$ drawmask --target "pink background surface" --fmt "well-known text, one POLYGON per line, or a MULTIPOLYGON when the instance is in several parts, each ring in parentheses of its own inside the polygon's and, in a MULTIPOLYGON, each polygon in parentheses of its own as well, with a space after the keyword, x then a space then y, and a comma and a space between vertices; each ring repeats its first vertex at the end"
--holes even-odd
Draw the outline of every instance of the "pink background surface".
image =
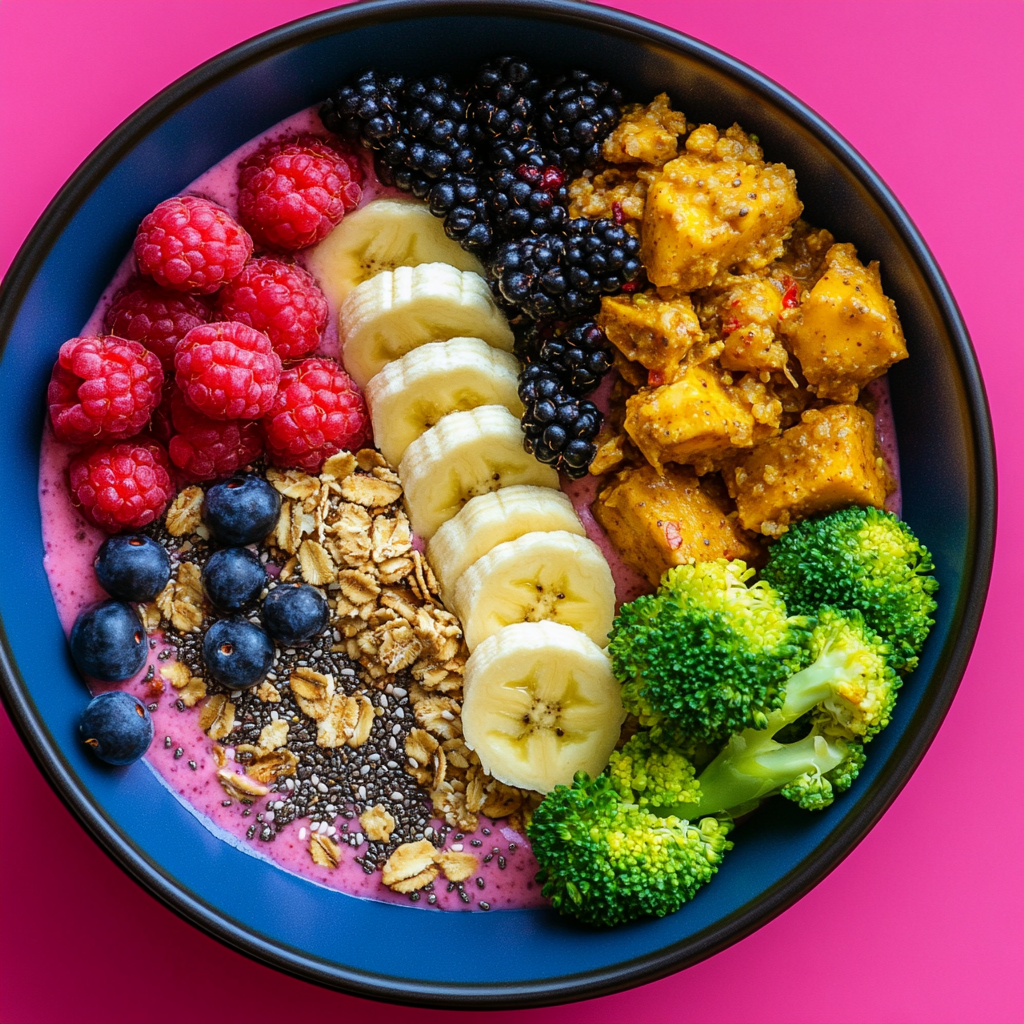
MULTIPOLYGON (((1021 505, 1020 241, 1024 236, 1022 97, 1024 6, 1018 2, 760 2, 692 1, 615 4, 692 34, 742 59, 788 88, 838 128, 881 174, 911 214, 945 271, 971 331, 988 387, 1000 459, 1001 521, 992 587, 977 646, 953 708, 923 763, 883 820, 845 862, 808 896, 759 932, 688 971, 641 989, 576 1006, 501 1014, 519 1022, 710 1019, 719 1024, 905 1024, 999 1024, 1024 1020, 1024 845, 1020 726, 1024 716, 1024 673, 1019 652, 1006 656, 1006 639, 1020 636, 1021 505)), ((6 820, 27 823, 37 840, 15 843, 6 824, 0 866, 0 1017, 6 1024, 190 1022, 232 1012, 227 1004, 258 1006, 287 1024, 322 1013, 365 1014, 381 1024, 441 1021, 442 1013, 383 1006, 322 990, 250 962, 186 925, 137 887, 96 848, 47 787, 3 715, 1 748, 6 820)), ((0 271, 5 271, 33 224, 68 176, 104 137, 154 93, 207 58, 261 31, 332 5, 309 0, 4 0, 0 6, 0 271)))

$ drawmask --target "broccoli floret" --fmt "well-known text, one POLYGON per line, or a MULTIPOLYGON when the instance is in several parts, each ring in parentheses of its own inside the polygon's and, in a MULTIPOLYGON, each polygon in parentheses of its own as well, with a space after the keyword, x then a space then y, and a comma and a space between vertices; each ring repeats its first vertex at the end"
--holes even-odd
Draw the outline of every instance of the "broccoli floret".
POLYGON ((772 545, 762 577, 778 590, 792 613, 813 615, 821 605, 860 610, 869 626, 891 644, 890 661, 899 672, 910 672, 918 663, 918 654, 935 620, 931 617, 937 605, 932 595, 938 588, 938 581, 928 574, 935 567, 928 551, 907 525, 890 513, 873 508, 852 507, 794 525, 772 545))
POLYGON ((537 877, 554 908, 591 925, 608 927, 645 916, 661 917, 675 911, 715 874, 725 852, 733 847, 727 836, 732 824, 710 817, 693 824, 670 815, 664 817, 625 799, 607 773, 593 780, 579 772, 572 787, 558 786, 547 795, 534 813, 528 832, 540 869, 537 877))
POLYGON ((689 818, 724 812, 735 816, 753 809, 763 798, 780 792, 808 811, 830 806, 835 792, 848 789, 864 764, 863 744, 888 723, 900 681, 886 660, 890 647, 870 631, 859 612, 840 613, 825 607, 810 637, 809 649, 816 660, 786 681, 784 705, 770 715, 767 729, 746 729, 731 737, 726 747, 699 776, 699 800, 671 807, 672 813, 689 818), (790 739, 789 727, 802 720, 810 730, 799 739, 790 739))
POLYGON ((655 808, 696 801, 699 787, 695 781, 695 767, 682 753, 659 745, 648 732, 638 732, 622 748, 611 755, 607 771, 614 787, 626 802, 638 804, 641 808, 655 808))
POLYGON ((784 602, 768 583, 746 584, 755 572, 740 560, 720 560, 675 567, 664 573, 658 591, 623 605, 612 629, 609 650, 616 675, 623 683, 623 704, 656 734, 677 744, 699 742, 718 744, 732 733, 747 727, 764 728, 768 714, 782 705, 782 684, 805 660, 806 619, 788 615, 784 602))

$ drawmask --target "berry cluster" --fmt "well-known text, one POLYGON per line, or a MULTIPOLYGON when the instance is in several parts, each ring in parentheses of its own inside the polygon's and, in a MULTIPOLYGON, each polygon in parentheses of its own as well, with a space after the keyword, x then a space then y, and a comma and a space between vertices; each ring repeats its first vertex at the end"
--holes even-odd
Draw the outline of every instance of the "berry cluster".
MULTIPOLYGON (((434 215, 444 218, 447 235, 488 260, 496 246, 517 245, 521 240, 565 236, 569 230, 567 178, 598 161, 601 143, 619 119, 620 94, 612 87, 580 70, 554 80, 546 90, 542 79, 526 61, 503 56, 481 66, 470 86, 463 88, 444 75, 414 81, 370 71, 337 91, 320 110, 325 126, 357 141, 374 153, 380 179, 427 200, 434 215)), ((618 266, 599 275, 598 291, 587 293, 590 306, 601 291, 614 290, 639 272, 639 264, 630 261, 631 253, 618 266)), ((506 297, 532 316, 532 303, 506 297)), ((563 276, 571 276, 572 264, 562 266, 563 276)))
POLYGON ((519 379, 519 395, 525 409, 522 421, 525 447, 541 461, 552 465, 572 479, 584 476, 597 451, 594 440, 600 429, 603 418, 596 406, 581 397, 597 387, 611 366, 604 332, 591 320, 566 325, 558 322, 542 321, 531 325, 517 338, 516 353, 525 364, 519 379))
POLYGON ((89 521, 111 533, 142 527, 162 514, 173 493, 170 474, 174 467, 187 479, 203 481, 226 477, 266 455, 278 465, 318 471, 324 460, 337 451, 361 446, 368 438, 368 417, 361 395, 340 366, 326 359, 303 359, 319 347, 328 312, 327 300, 312 277, 301 267, 271 256, 251 256, 255 245, 288 253, 320 241, 361 199, 362 162, 336 140, 305 134, 265 143, 239 165, 239 219, 209 199, 188 195, 165 200, 141 222, 133 248, 139 274, 116 293, 104 315, 105 334, 72 339, 62 346, 48 389, 48 407, 55 436, 62 442, 86 449, 73 456, 70 470, 72 498, 89 521))

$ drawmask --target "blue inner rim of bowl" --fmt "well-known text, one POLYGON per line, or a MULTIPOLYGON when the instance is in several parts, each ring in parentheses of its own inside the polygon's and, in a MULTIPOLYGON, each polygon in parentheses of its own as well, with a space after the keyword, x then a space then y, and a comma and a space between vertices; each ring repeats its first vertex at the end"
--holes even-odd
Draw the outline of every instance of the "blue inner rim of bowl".
POLYGON ((262 937, 280 952, 280 962, 313 958, 398 999, 404 983, 497 987, 606 972, 617 965, 665 955, 724 921, 746 913, 848 832, 856 812, 900 759, 900 745, 927 716, 925 685, 948 661, 974 557, 975 446, 959 354, 914 255, 872 193, 801 122, 725 71, 702 63, 698 44, 684 57, 651 42, 526 16, 430 17, 366 26, 285 49, 223 79, 177 110, 126 153, 70 218, 25 295, 0 365, 0 435, 6 439, 5 495, 0 508, 0 535, 6 538, 7 585, 0 594, 3 629, 37 714, 60 751, 63 769, 156 875, 205 908, 232 920, 242 936, 262 937), (741 826, 718 877, 678 914, 605 932, 579 928, 548 911, 448 914, 355 899, 305 881, 215 836, 143 763, 118 772, 103 769, 76 742, 74 725, 87 696, 71 665, 44 571, 37 492, 39 442, 50 370, 60 344, 78 332, 127 250, 141 217, 242 143, 326 95, 342 80, 370 66, 416 73, 447 69, 463 73, 484 58, 512 50, 553 67, 574 63, 614 80, 630 100, 647 100, 665 90, 693 122, 738 123, 759 135, 768 157, 795 167, 807 220, 856 245, 863 260, 880 259, 886 291, 897 302, 912 356, 890 374, 903 470, 904 515, 934 553, 941 587, 938 620, 917 672, 905 684, 892 725, 870 745, 868 765, 854 790, 824 813, 810 815, 778 800, 741 826), (416 936, 429 934, 429 950, 416 936))

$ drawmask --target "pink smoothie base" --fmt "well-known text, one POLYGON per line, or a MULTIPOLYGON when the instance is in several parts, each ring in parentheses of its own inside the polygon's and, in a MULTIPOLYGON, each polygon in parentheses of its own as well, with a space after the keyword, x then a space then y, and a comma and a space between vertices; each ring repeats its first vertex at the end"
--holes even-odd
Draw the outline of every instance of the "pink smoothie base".
MULTIPOLYGON (((1024 533, 1018 526, 1024 495, 1019 449, 1024 413, 1019 397, 1020 330, 1007 327, 1005 306, 991 298, 1019 290, 1016 252, 1024 227, 1024 192, 1007 187, 1007 169, 1024 165, 1024 119, 1020 106, 1024 9, 1016 0, 863 3, 847 0, 794 3, 789 0, 611 0, 613 5, 689 33, 751 64, 796 94, 835 126, 883 176, 919 227, 954 291, 975 343, 991 404, 999 456, 1001 524, 992 586, 971 664, 945 724, 903 793, 857 849, 804 899, 756 933, 700 964, 642 988, 571 1006, 485 1015, 516 1024, 616 1024, 626 1018, 664 1024, 692 1017, 730 1024, 877 1024, 1017 1024, 1024 1019, 1024 829, 1018 749, 992 740, 992 709, 1007 721, 1024 719, 1022 673, 1006 662, 1005 638, 1019 630, 1019 577, 1024 558, 1024 533), (840 993, 835 971, 808 970, 791 984, 793 950, 832 932, 853 891, 869 894, 862 911, 844 920, 840 993), (950 873, 962 854, 962 837, 948 820, 951 805, 997 825, 977 871, 950 873), (978 138, 999 138, 1000 160, 928 159, 953 125, 970 125, 978 138)), ((60 804, 0 711, 0 747, 8 815, 34 825, 0 844, 0 1018, 7 1024, 137 1024, 142 1006, 149 1024, 202 1020, 224 1000, 225 981, 299 1017, 325 1013, 371 1019, 379 1024, 442 1024, 450 1012, 383 1005, 318 988, 241 957, 168 912, 110 862, 60 804), (117 965, 118 984, 95 1000, 97 964, 117 965), (57 934, 68 955, 55 984, 52 955, 57 934), (38 843, 41 828, 60 842, 38 843)), ((39 215, 88 153, 132 111, 193 66, 258 33, 333 5, 329 0, 12 0, 0 5, 0 136, 9 154, 30 147, 34 158, 0 163, 0 193, 18 200, 0 204, 0 267, 5 271, 39 215), (73 94, 76 114, 54 130, 53 110, 64 109, 73 94)))

